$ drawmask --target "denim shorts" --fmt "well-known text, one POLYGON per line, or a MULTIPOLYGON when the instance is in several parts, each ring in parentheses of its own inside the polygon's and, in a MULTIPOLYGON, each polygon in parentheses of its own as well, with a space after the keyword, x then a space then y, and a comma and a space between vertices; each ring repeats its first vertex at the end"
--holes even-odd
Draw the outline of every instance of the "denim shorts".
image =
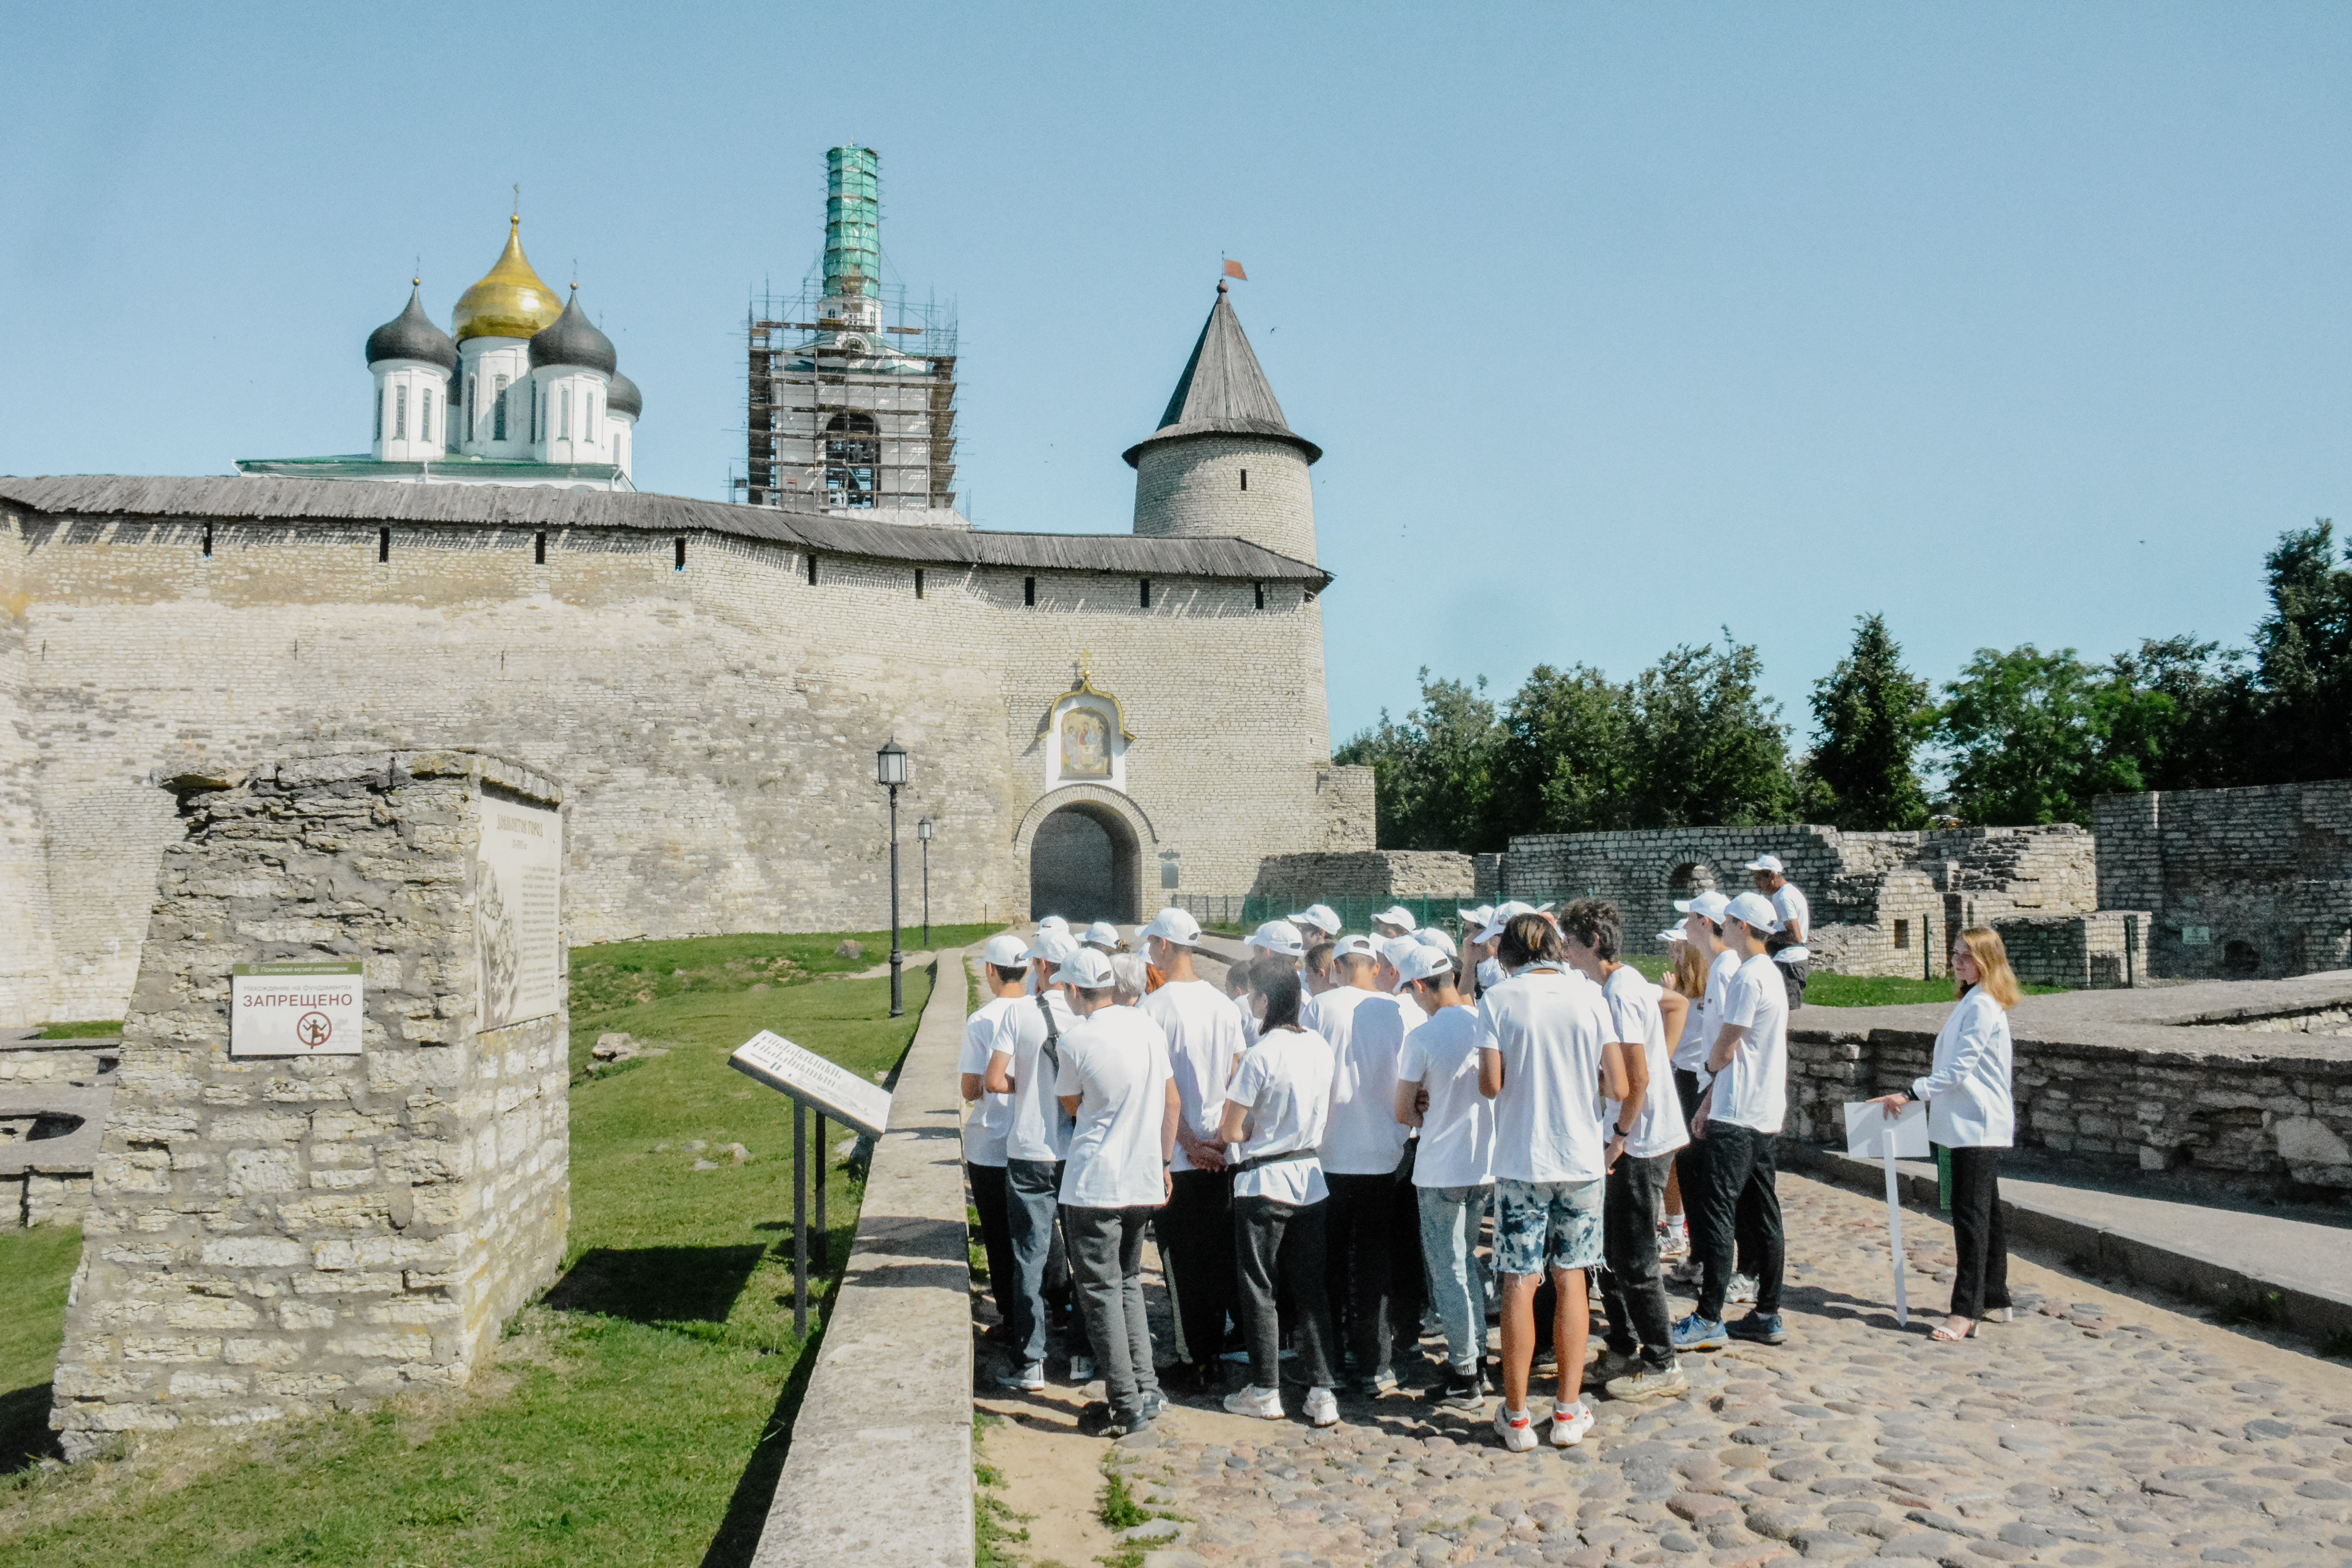
POLYGON ((1501 1274, 1537 1275, 1546 1268, 1565 1269, 1600 1267, 1603 1257, 1603 1180, 1532 1183, 1497 1180, 1495 1267, 1501 1274))

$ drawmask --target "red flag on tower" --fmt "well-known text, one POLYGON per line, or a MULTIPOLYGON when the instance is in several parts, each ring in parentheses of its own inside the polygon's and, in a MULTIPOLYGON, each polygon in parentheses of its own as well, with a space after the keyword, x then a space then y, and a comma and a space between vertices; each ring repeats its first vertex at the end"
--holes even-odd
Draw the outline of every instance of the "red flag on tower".
POLYGON ((1247 280, 1246 274, 1242 266, 1238 261, 1228 258, 1223 261, 1223 276, 1242 280, 1247 280))

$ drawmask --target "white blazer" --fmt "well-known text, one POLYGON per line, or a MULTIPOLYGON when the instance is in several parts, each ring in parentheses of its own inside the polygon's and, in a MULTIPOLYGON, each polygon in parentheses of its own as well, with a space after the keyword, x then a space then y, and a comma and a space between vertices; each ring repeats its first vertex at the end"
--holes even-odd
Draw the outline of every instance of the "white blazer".
POLYGON ((2006 1148, 2013 1145, 2016 1118, 2012 1087, 2012 1042, 2007 1012, 1979 984, 1959 1001, 1937 1037, 1930 1076, 1915 1080, 1911 1095, 1928 1103, 1930 1138, 1943 1146, 2006 1148))

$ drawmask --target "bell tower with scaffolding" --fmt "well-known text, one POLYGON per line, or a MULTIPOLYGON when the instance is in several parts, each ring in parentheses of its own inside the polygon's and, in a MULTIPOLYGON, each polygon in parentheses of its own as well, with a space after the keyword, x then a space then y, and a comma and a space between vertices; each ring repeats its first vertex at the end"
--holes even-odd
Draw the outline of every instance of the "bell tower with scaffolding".
POLYGON ((887 287, 881 277, 877 152, 851 144, 828 150, 825 241, 821 278, 806 279, 795 295, 761 294, 748 315, 747 464, 734 491, 751 505, 786 506, 933 526, 968 527, 955 512, 957 325, 952 306, 910 305, 903 287, 887 287))

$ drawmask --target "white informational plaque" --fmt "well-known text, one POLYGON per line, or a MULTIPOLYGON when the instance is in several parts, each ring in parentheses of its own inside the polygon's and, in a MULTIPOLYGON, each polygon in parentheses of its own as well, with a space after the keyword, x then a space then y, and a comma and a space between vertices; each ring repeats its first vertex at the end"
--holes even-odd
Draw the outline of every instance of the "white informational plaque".
POLYGON ((552 1014, 561 1006, 560 869, 562 859, 562 817, 558 811, 484 793, 478 797, 479 845, 475 905, 478 988, 478 1028, 489 1031, 552 1014))
POLYGON ((733 1052, 729 1062, 736 1070, 803 1100, 833 1119, 842 1121, 869 1136, 877 1137, 887 1131, 892 1097, 885 1090, 833 1062, 764 1029, 733 1052))
POLYGON ((1907 1326, 1907 1296, 1896 1163, 1897 1158, 1926 1158, 1930 1152, 1926 1102, 1912 1100, 1895 1116, 1889 1118, 1884 1107, 1871 1101, 1843 1103, 1850 1154, 1881 1160, 1885 1171, 1895 1315, 1898 1327, 1907 1326))
POLYGON ((363 964, 356 960, 268 963, 233 965, 230 1050, 232 1058, 361 1055, 363 1005, 363 964))
POLYGON ((1843 1103, 1843 1110, 1849 1153, 1861 1158, 1881 1159, 1890 1152, 1899 1159, 1926 1159, 1930 1153, 1926 1102, 1915 1100, 1906 1104, 1896 1117, 1889 1118, 1882 1106, 1870 1101, 1843 1103))

